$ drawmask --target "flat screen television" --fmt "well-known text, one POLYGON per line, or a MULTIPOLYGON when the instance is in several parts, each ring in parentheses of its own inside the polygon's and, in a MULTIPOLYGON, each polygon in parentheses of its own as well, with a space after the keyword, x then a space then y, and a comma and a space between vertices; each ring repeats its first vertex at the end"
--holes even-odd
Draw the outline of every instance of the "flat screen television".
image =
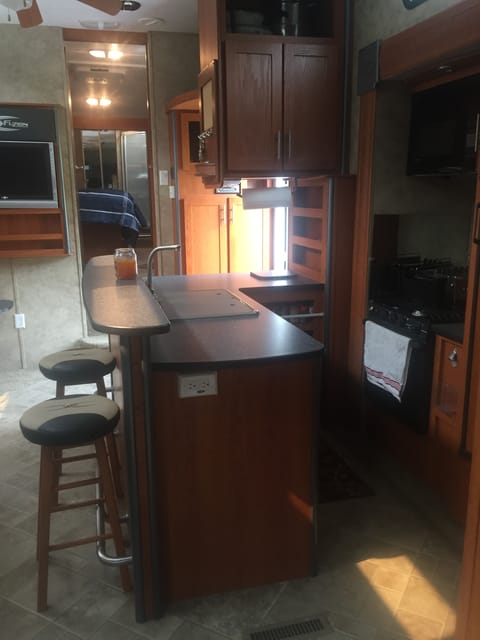
POLYGON ((54 143, 50 142, 8 141, 0 141, 0 208, 58 208, 58 198, 55 165, 54 143))

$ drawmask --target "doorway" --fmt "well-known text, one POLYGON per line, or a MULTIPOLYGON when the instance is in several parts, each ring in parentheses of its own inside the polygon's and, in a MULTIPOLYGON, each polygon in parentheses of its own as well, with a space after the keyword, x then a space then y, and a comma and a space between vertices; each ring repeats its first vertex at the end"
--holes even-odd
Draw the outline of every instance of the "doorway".
POLYGON ((112 189, 125 191, 131 194, 143 215, 145 221, 143 235, 149 232, 151 225, 151 210, 147 154, 147 131, 84 130, 80 130, 83 173, 83 181, 87 189, 112 189))
MULTIPOLYGON (((145 34, 132 34, 69 32, 65 46, 71 101, 76 165, 75 170, 77 189, 79 193, 79 222, 82 259, 84 264, 93 256, 112 252, 118 246, 133 245, 142 255, 147 254, 153 244, 152 237, 155 233, 155 200, 152 196, 153 182, 151 172, 151 141, 148 114, 148 98, 146 40, 145 34), (125 217, 114 218, 109 211, 93 221, 80 202, 81 194, 85 191, 97 190, 102 194, 121 197, 123 203, 130 199, 128 213, 137 218, 133 235, 124 229, 125 217)), ((144 263, 143 257, 139 256, 139 266, 144 263)))

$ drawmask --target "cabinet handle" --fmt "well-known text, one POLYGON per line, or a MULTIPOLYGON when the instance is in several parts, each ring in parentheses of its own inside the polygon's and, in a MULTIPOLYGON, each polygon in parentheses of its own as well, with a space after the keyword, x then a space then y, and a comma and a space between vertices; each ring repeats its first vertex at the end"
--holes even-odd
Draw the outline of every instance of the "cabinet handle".
POLYGON ((477 244, 480 243, 480 204, 477 204, 475 211, 474 217, 473 228, 473 232, 472 241, 477 244))
POLYGON ((219 206, 220 212, 220 223, 222 224, 226 224, 227 219, 226 218, 226 205, 224 204, 223 206, 219 206))
POLYGON ((288 140, 288 158, 290 161, 292 154, 292 131, 290 130, 289 129, 287 134, 288 140))
POLYGON ((474 151, 476 154, 478 147, 478 136, 479 132, 480 116, 480 112, 477 112, 476 117, 475 137, 474 142, 474 151))
POLYGON ((231 206, 229 206, 229 223, 233 225, 234 223, 234 210, 233 205, 231 206))
POLYGON ((277 155, 277 160, 281 161, 281 133, 279 129, 276 133, 276 137, 277 155))
POLYGON ((450 362, 452 367, 454 367, 454 368, 458 366, 458 356, 456 348, 454 348, 450 354, 449 353, 448 359, 450 362))

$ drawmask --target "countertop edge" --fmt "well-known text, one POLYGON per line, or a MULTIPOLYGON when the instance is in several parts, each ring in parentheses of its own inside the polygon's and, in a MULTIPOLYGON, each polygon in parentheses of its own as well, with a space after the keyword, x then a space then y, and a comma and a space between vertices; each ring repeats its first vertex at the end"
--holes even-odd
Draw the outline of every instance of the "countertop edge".
POLYGON ((166 333, 170 330, 170 322, 162 308, 154 298, 143 280, 138 278, 134 281, 118 281, 115 276, 112 255, 93 257, 87 264, 84 271, 82 282, 82 291, 87 314, 94 329, 108 334, 117 335, 145 336, 166 333))

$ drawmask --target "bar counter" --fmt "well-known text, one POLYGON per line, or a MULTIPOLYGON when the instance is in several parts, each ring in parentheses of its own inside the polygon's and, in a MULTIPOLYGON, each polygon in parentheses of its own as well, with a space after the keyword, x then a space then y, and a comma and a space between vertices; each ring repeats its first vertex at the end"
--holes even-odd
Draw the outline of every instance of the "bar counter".
POLYGON ((250 295, 272 288, 313 287, 315 283, 301 279, 262 282, 245 273, 201 276, 164 276, 153 278, 154 297, 141 279, 130 283, 115 281, 112 256, 100 256, 87 263, 83 283, 85 305, 93 327, 108 334, 118 365, 114 378, 115 399, 122 410, 121 437, 129 505, 136 617, 139 622, 162 616, 169 602, 313 575, 316 567, 316 464, 314 455, 319 417, 319 380, 323 345, 254 300, 250 295), (202 297, 201 313, 208 315, 208 301, 215 293, 221 296, 232 294, 240 315, 215 317, 180 318, 188 301, 202 297), (183 398, 179 385, 182 379, 205 373, 215 378, 216 393, 183 398))

